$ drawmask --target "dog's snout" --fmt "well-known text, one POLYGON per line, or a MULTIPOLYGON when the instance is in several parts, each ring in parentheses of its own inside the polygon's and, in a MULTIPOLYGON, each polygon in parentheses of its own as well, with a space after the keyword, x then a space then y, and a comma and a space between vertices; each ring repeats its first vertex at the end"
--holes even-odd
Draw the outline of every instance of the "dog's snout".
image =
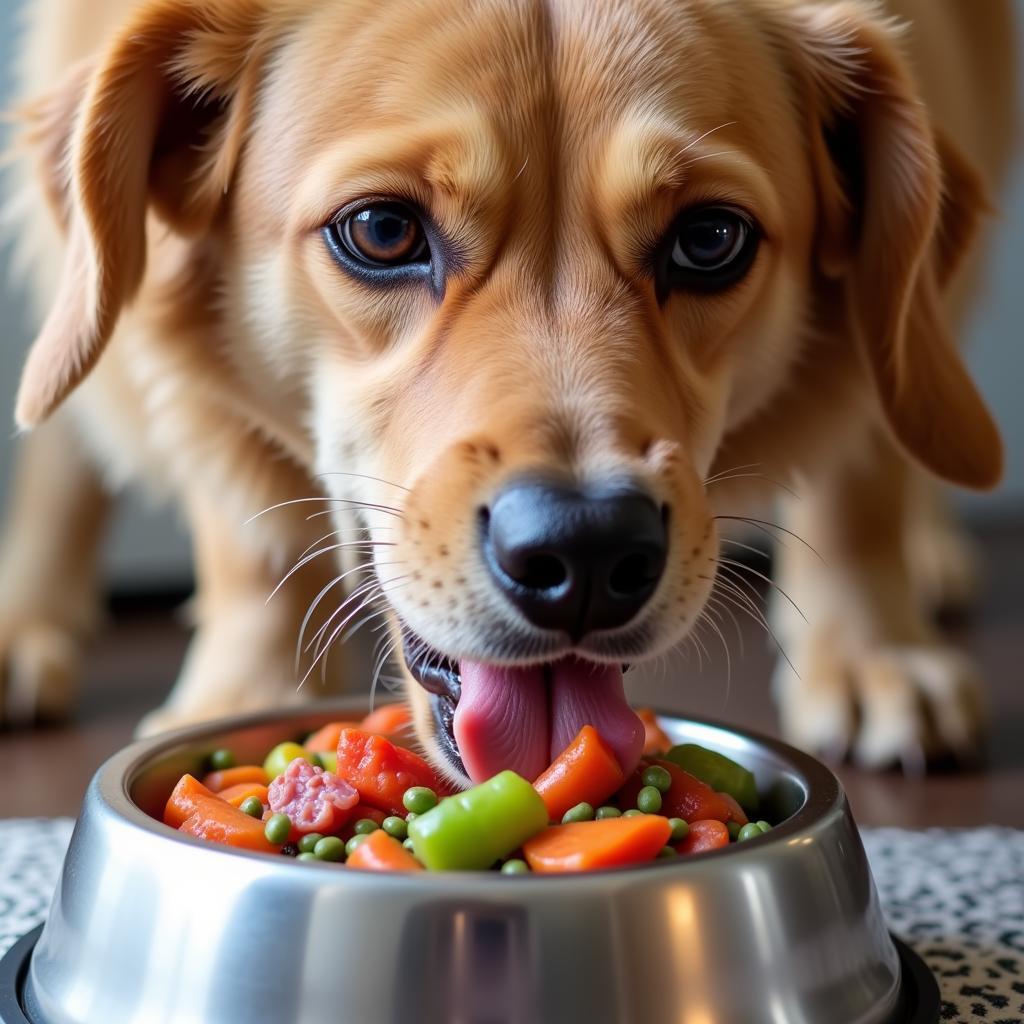
POLYGON ((506 487, 482 516, 484 551, 494 582, 536 627, 565 631, 576 641, 591 631, 622 626, 634 617, 653 593, 663 573, 667 551, 666 515, 651 497, 633 485, 581 490, 547 482, 520 481, 506 487))

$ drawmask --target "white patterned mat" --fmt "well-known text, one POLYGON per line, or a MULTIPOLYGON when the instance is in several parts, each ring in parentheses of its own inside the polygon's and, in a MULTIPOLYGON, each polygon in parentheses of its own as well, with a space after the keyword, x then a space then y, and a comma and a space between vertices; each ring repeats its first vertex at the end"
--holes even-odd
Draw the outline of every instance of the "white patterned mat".
MULTIPOLYGON (((957 1022, 985 1021, 989 1024, 1024 1024, 1024 832, 996 828, 915 832, 889 828, 864 831, 863 838, 891 928, 922 956, 939 980, 943 1001, 941 1020, 957 1022)), ((0 954, 46 915, 72 825, 70 819, 0 819, 0 954)))

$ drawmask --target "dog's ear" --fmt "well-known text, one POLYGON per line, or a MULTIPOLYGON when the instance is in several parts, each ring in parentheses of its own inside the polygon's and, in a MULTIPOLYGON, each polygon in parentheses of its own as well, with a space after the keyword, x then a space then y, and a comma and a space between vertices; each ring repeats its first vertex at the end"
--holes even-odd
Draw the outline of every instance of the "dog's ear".
POLYGON ((800 4, 786 10, 789 27, 785 44, 794 48, 818 191, 819 229, 816 252, 822 274, 842 282, 847 319, 868 365, 882 409, 893 434, 906 450, 939 476, 968 487, 987 488, 996 485, 1002 473, 1002 446, 997 428, 966 369, 952 337, 941 300, 941 290, 955 270, 987 205, 979 176, 946 139, 934 132, 899 44, 899 28, 861 3, 838 2, 828 5, 800 4))
POLYGON ((66 235, 65 259, 56 298, 26 361, 16 407, 17 424, 26 429, 44 420, 95 365, 123 309, 139 289, 146 266, 146 218, 151 210, 174 231, 190 237, 209 228, 222 205, 242 146, 257 79, 256 70, 270 31, 262 0, 161 0, 143 4, 92 65, 76 67, 52 95, 27 108, 27 140, 34 149, 41 183, 66 235))

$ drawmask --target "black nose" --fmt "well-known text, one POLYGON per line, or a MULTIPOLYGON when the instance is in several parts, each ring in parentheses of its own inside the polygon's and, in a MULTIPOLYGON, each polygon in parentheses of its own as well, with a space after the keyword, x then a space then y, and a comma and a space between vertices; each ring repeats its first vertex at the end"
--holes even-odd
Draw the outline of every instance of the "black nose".
POLYGON ((521 480, 502 491, 489 509, 482 511, 484 550, 494 581, 532 623, 542 628, 565 631, 576 641, 591 631, 622 626, 635 616, 654 591, 663 573, 667 549, 665 516, 652 499, 631 484, 581 491, 557 484, 521 480))

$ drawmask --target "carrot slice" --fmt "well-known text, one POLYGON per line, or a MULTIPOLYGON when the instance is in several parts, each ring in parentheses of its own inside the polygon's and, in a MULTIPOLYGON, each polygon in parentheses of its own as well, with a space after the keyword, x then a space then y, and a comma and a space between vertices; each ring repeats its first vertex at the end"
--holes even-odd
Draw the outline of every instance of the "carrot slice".
POLYGON ((302 745, 308 752, 325 753, 336 753, 341 732, 345 729, 352 728, 361 728, 360 723, 356 721, 337 721, 328 723, 310 735, 302 745))
POLYGON ((395 839, 380 829, 369 834, 363 842, 359 844, 347 860, 348 867, 374 871, 424 871, 423 865, 395 839))
POLYGON ((191 775, 186 773, 179 780, 167 801, 163 817, 164 823, 174 828, 179 828, 196 810, 201 801, 220 799, 217 795, 191 775))
POLYGON ((265 785, 269 782, 268 776, 261 765, 243 765, 232 768, 208 773, 203 780, 203 784, 212 792, 217 793, 229 787, 245 783, 257 783, 265 785))
POLYGON ((716 820, 699 820, 690 823, 687 837, 674 847, 679 854, 696 854, 728 846, 730 841, 727 826, 721 822, 716 820))
POLYGON ((408 705, 403 703, 395 703, 382 706, 369 713, 358 726, 361 730, 372 733, 394 736, 403 732, 411 723, 411 711, 408 705))
POLYGON ((250 797, 257 797, 261 803, 266 804, 268 800, 268 787, 259 783, 242 783, 228 787, 215 795, 238 808, 242 802, 250 797))
POLYGON ((671 833, 671 827, 665 817, 658 815, 631 816, 550 826, 523 844, 523 853, 531 868, 538 873, 553 873, 596 870, 652 860, 665 845, 671 833))
POLYGON ((533 785, 544 801, 551 821, 560 821, 565 812, 578 803, 587 802, 596 805, 604 801, 622 785, 624 774, 614 753, 592 725, 584 725, 570 744, 536 780, 533 785))
POLYGON ((216 796, 200 799, 193 814, 180 825, 179 831, 213 842, 233 847, 263 852, 277 852, 279 848, 268 841, 265 835, 263 822, 253 818, 216 796))
POLYGON ((655 756, 663 754, 671 748, 673 742, 662 729, 654 712, 650 709, 645 708, 635 711, 643 724, 645 731, 645 743, 643 751, 644 756, 655 756))

